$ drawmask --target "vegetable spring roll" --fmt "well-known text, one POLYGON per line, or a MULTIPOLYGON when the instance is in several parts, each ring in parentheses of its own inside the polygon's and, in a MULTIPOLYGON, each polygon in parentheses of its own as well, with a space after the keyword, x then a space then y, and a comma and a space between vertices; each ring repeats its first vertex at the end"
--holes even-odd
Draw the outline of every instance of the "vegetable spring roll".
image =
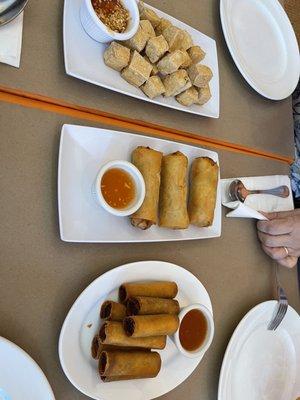
POLYGON ((130 297, 127 302, 127 316, 136 315, 145 315, 166 314, 179 314, 179 304, 177 300, 159 298, 149 297, 143 297, 137 296, 135 297, 130 297))
POLYGON ((130 377, 131 379, 148 378, 152 378, 158 375, 161 367, 161 360, 160 355, 156 352, 125 352, 119 351, 113 352, 103 351, 100 356, 99 363, 99 370, 100 376, 105 376, 106 378, 113 377, 130 377))
POLYGON ((100 312, 100 318, 111 321, 122 321, 126 315, 126 307, 122 304, 112 301, 106 301, 102 304, 100 312))
POLYGON ((172 315, 162 314, 160 315, 143 315, 127 317, 125 318, 123 323, 124 329, 127 335, 133 338, 145 338, 149 336, 170 335, 174 334, 178 328, 179 324, 179 319, 177 315, 172 315))
POLYGON ((204 227, 212 225, 214 217, 214 213, 216 201, 218 178, 218 173, 219 169, 217 164, 214 161, 207 157, 201 157, 195 159, 192 164, 191 171, 191 185, 188 209, 190 220, 192 224, 200 227, 204 227))
POLYGON ((144 202, 137 212, 131 216, 131 221, 132 225, 144 230, 149 228, 153 225, 158 223, 157 222, 160 183, 160 176, 162 157, 162 153, 147 147, 138 146, 132 153, 132 162, 139 170, 143 176, 145 183, 146 192, 144 202))
POLYGON ((142 351, 146 352, 151 350, 149 349, 135 347, 131 347, 127 346, 127 347, 118 346, 102 344, 98 335, 96 335, 93 339, 91 349, 92 357, 95 359, 99 359, 100 355, 102 351, 121 351, 119 350, 126 351, 142 351))
POLYGON ((189 218, 187 210, 187 172, 188 160, 186 156, 180 152, 176 152, 163 157, 161 175, 160 203, 159 208, 159 225, 163 227, 175 229, 186 229, 189 225, 189 218))
POLYGON ((100 329, 99 336, 100 340, 98 341, 102 344, 107 344, 116 346, 129 347, 136 347, 148 349, 164 349, 166 345, 166 336, 152 336, 140 338, 132 337, 127 336, 124 330, 122 322, 117 322, 109 321, 104 324, 100 329))
POLYGON ((139 282, 125 283, 119 287, 119 298, 121 302, 126 302, 129 297, 138 296, 156 297, 163 298, 167 298, 171 299, 177 296, 178 288, 176 282, 162 281, 149 281, 147 282, 139 282))

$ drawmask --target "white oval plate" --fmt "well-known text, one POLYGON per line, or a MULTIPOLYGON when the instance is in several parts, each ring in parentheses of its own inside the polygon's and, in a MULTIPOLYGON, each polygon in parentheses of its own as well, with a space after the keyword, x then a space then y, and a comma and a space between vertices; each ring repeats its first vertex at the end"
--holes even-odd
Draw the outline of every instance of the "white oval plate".
POLYGON ((166 349, 160 351, 162 359, 162 368, 157 378, 118 382, 104 383, 100 380, 97 369, 97 362, 92 359, 90 352, 92 338, 98 331, 100 326, 99 315, 100 305, 107 299, 117 300, 117 289, 124 282, 148 280, 171 280, 177 282, 179 289, 177 298, 182 308, 192 303, 200 303, 204 305, 212 312, 212 305, 207 291, 197 278, 185 269, 173 264, 157 261, 144 261, 121 266, 105 273, 90 284, 77 299, 67 315, 62 328, 59 340, 59 356, 62 367, 67 377, 76 388, 91 398, 105 400, 119 400, 123 398, 134 400, 149 400, 167 393, 183 382, 194 370, 200 362, 202 357, 194 359, 187 358, 179 353, 174 343, 168 338, 166 349))
POLYGON ((298 44, 291 24, 283 8, 277 0, 220 0, 220 11, 222 26, 226 42, 235 63, 246 81, 260 94, 270 99, 279 100, 288 97, 295 89, 299 79, 300 64, 298 44))
POLYGON ((225 354, 221 370, 218 394, 218 400, 296 400, 300 393, 300 318, 297 312, 290 306, 284 319, 276 331, 268 331, 267 326, 273 315, 277 301, 268 301, 258 305, 246 314, 237 327, 230 341, 225 354))
POLYGON ((55 400, 51 387, 44 374, 36 362, 23 350, 15 344, 0 336, 0 399, 7 400, 55 400))

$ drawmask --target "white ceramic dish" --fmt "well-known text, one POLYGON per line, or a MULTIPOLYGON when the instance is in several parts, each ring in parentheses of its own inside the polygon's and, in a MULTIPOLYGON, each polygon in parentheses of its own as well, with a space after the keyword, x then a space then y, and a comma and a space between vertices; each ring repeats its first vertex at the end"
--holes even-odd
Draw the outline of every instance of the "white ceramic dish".
POLYGON ((154 226, 147 230, 143 231, 132 226, 128 218, 121 218, 111 215, 97 206, 91 192, 91 188, 100 166, 112 160, 119 159, 130 160, 132 151, 138 146, 148 146, 167 154, 179 150, 188 157, 190 164, 195 157, 206 156, 211 158, 218 163, 218 154, 209 150, 160 139, 139 135, 94 128, 71 125, 64 125, 62 129, 59 154, 58 177, 58 199, 60 234, 62 240, 73 242, 145 242, 183 240, 200 239, 217 237, 221 236, 221 209, 220 186, 219 181, 214 221, 212 227, 202 228, 191 226, 185 230, 172 230, 154 226))
POLYGON ((7 400, 55 400, 55 398, 49 383, 43 372, 34 360, 23 350, 15 344, 0 336, 0 399, 7 400))
POLYGON ((300 65, 298 44, 291 24, 284 10, 278 0, 220 0, 220 12, 223 31, 227 45, 234 61, 246 81, 260 94, 270 99, 279 100, 286 98, 294 91, 299 79, 300 65))
POLYGON ((296 311, 290 306, 284 320, 276 331, 268 331, 267 326, 271 319, 276 305, 276 301, 267 301, 256 306, 243 318, 233 334, 226 351, 223 362, 220 376, 218 396, 218 400, 296 400, 300 395, 300 318, 296 311))
POLYGON ((177 349, 174 343, 168 338, 166 348, 161 352, 162 362, 162 368, 157 378, 140 380, 106 383, 101 383, 97 371, 97 362, 91 358, 90 349, 92 339, 100 327, 99 312, 102 302, 108 299, 117 300, 119 286, 124 282, 154 280, 171 280, 178 283, 179 291, 176 298, 183 307, 191 303, 202 303, 212 312, 211 302, 207 291, 197 278, 185 269, 173 264, 157 261, 144 261, 125 265, 114 269, 102 275, 89 285, 77 299, 68 314, 62 328, 59 340, 59 355, 62 367, 69 380, 78 390, 95 399, 108 400, 120 400, 121 397, 132 400, 150 400, 169 392, 183 382, 194 370, 200 362, 202 357, 191 359, 183 356, 177 349))
POLYGON ((180 28, 187 30, 192 36, 194 43, 201 46, 207 54, 203 62, 211 68, 214 75, 210 84, 212 96, 211 100, 203 106, 195 105, 188 107, 182 106, 174 98, 165 98, 162 96, 152 100, 147 97, 140 89, 136 88, 125 81, 118 72, 113 70, 105 65, 103 59, 103 55, 106 45, 97 43, 86 34, 81 25, 79 14, 80 7, 83 0, 65 0, 64 13, 64 26, 63 30, 64 40, 64 55, 66 72, 67 74, 99 86, 146 101, 179 110, 191 113, 215 118, 219 118, 219 79, 218 64, 216 44, 214 40, 180 21, 154 8, 149 6, 157 12, 159 16, 167 18, 175 25, 180 28))

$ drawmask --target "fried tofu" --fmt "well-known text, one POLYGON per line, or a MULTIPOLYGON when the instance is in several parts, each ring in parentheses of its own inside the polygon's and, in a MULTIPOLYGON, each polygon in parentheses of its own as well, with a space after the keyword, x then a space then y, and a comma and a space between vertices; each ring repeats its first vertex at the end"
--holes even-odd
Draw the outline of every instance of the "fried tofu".
POLYGON ((188 68, 188 74, 193 85, 199 87, 204 87, 211 79, 213 75, 212 71, 209 67, 202 64, 194 64, 188 68))
POLYGON ((160 21, 160 19, 156 13, 151 9, 146 7, 142 1, 139 1, 138 6, 140 15, 140 19, 144 19, 149 20, 153 27, 154 28, 156 28, 158 25, 160 21))
POLYGON ((161 17, 159 24, 156 26, 155 31, 157 36, 162 35, 164 30, 169 27, 173 25, 172 24, 168 19, 162 18, 161 17))
POLYGON ((159 74, 157 73, 159 72, 157 67, 155 63, 151 63, 151 62, 147 56, 145 56, 147 55, 143 56, 146 61, 150 64, 151 64, 152 67, 151 76, 159 74))
POLYGON ((189 67, 192 63, 192 60, 188 54, 187 51, 182 51, 184 56, 184 61, 181 66, 181 67, 185 69, 189 67))
POLYGON ((206 54, 201 48, 200 46, 192 46, 187 50, 188 54, 192 60, 192 63, 196 64, 203 60, 206 54))
POLYGON ((121 73, 121 76, 129 83, 137 87, 138 87, 145 83, 149 79, 152 69, 151 64, 146 61, 137 51, 134 51, 129 64, 121 73))
POLYGON ((198 103, 198 90, 193 86, 176 96, 176 100, 181 104, 184 106, 190 106, 194 104, 198 103))
POLYGON ((104 63, 111 68, 117 71, 120 71, 128 65, 130 60, 130 50, 126 47, 125 47, 118 43, 113 41, 106 49, 103 56, 104 58, 104 63))
POLYGON ((187 31, 183 30, 181 32, 180 49, 185 51, 187 50, 193 46, 193 41, 191 36, 187 31))
POLYGON ((150 98, 152 99, 156 97, 157 97, 165 92, 165 88, 159 76, 151 76, 146 82, 145 84, 141 86, 142 91, 150 98))
POLYGON ((126 46, 128 46, 130 49, 135 50, 138 52, 141 52, 145 47, 149 38, 149 34, 143 29, 142 29, 141 25, 140 25, 136 33, 133 37, 128 40, 127 40, 124 42, 126 46))
POLYGON ((186 90, 192 86, 192 85, 186 70, 182 69, 181 69, 167 76, 163 79, 163 83, 165 87, 165 91, 164 95, 167 97, 175 96, 186 90))
POLYGON ((150 21, 148 20, 141 20, 140 22, 140 26, 144 32, 148 35, 148 38, 151 38, 156 36, 156 34, 152 25, 150 21))
POLYGON ((170 52, 181 49, 182 33, 183 31, 180 29, 172 25, 162 31, 164 32, 162 33, 168 43, 170 52))
POLYGON ((175 51, 170 53, 165 56, 158 62, 157 67, 160 73, 165 74, 170 74, 178 70, 186 60, 184 54, 181 50, 177 50, 175 51))
POLYGON ((162 35, 152 38, 150 38, 147 44, 145 52, 151 63, 155 63, 168 51, 169 47, 167 42, 164 37, 162 35))
POLYGON ((197 104, 202 105, 208 102, 212 96, 211 97, 211 93, 209 85, 208 84, 198 89, 198 99, 197 104))

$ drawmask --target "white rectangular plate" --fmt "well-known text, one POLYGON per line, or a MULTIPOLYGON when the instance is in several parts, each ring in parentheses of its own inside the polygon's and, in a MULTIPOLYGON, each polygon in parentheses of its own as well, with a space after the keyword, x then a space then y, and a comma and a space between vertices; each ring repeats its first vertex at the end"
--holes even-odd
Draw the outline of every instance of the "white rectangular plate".
POLYGON ((60 234, 62 240, 72 242, 147 242, 185 240, 219 237, 221 233, 221 203, 220 180, 219 181, 214 221, 212 227, 202 228, 192 226, 184 230, 172 230, 154 226, 145 231, 136 228, 131 225, 129 218, 116 217, 108 213, 97 204, 92 195, 92 185, 101 166, 110 160, 121 159, 130 161, 132 151, 138 146, 148 146, 167 154, 180 150, 189 158, 189 167, 194 158, 204 156, 209 157, 218 163, 218 154, 204 149, 169 141, 135 134, 73 125, 64 125, 62 129, 59 154, 58 177, 58 198, 60 234))
POLYGON ((212 97, 209 102, 202 106, 196 105, 189 107, 182 106, 173 98, 165 98, 162 96, 152 100, 147 97, 141 90, 131 85, 124 80, 117 71, 115 71, 105 65, 103 59, 103 55, 106 45, 96 42, 88 36, 82 27, 80 21, 79 12, 82 0, 65 0, 64 11, 64 27, 63 31, 64 39, 64 50, 65 66, 67 74, 99 86, 146 101, 161 105, 167 107, 191 113, 215 118, 219 118, 219 78, 216 42, 209 37, 180 21, 152 7, 148 6, 156 11, 159 16, 169 19, 174 25, 189 32, 191 35, 195 44, 200 46, 207 53, 203 63, 209 66, 212 70, 214 75, 210 83, 212 97))

